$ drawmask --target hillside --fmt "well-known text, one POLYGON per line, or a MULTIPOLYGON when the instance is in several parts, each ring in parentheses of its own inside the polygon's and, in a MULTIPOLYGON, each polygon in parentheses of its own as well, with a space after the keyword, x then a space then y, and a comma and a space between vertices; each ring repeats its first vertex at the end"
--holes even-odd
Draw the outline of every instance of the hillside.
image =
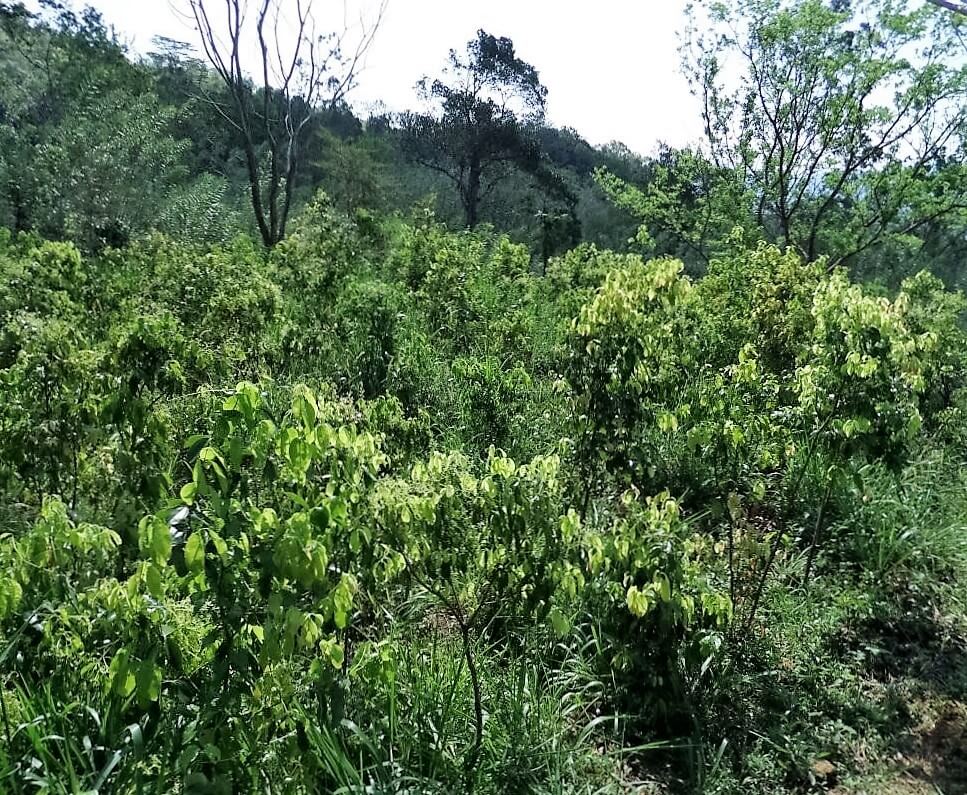
POLYGON ((734 0, 690 32, 710 116, 707 148, 640 156, 617 144, 599 148, 543 122, 541 77, 508 40, 481 31, 424 90, 432 110, 358 119, 342 97, 314 103, 290 87, 229 79, 170 40, 147 60, 131 59, 100 15, 50 3, 40 16, 15 3, 0 4, 0 633, 0 793, 821 793, 967 793, 967 299, 962 292, 967 235, 967 63, 958 50, 963 19, 938 6, 734 0), (755 52, 745 90, 722 84, 708 59, 715 46, 755 52), (900 58, 918 46, 930 70, 900 58), (895 104, 870 107, 889 84, 895 104))

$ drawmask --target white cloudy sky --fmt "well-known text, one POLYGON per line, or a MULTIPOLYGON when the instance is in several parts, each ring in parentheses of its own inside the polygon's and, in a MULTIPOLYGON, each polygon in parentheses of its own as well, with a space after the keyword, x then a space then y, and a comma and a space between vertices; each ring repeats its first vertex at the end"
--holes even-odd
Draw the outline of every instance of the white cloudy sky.
MULTIPOLYGON (((680 145, 698 140, 701 133, 698 108, 678 70, 678 32, 684 23, 685 0, 548 0, 391 0, 352 102, 360 108, 381 99, 391 111, 415 105, 414 84, 422 75, 438 73, 450 48, 463 46, 479 28, 513 39, 519 55, 537 67, 549 91, 548 114, 552 124, 572 126, 595 145, 618 139, 639 152, 650 153, 659 141, 680 145)), ((86 0, 100 10, 134 51, 147 52, 155 33, 194 43, 195 32, 183 13, 187 0, 86 0)), ((345 0, 355 15, 371 13, 378 0, 345 0)), ((343 0, 316 0, 317 6, 342 13, 343 0)))

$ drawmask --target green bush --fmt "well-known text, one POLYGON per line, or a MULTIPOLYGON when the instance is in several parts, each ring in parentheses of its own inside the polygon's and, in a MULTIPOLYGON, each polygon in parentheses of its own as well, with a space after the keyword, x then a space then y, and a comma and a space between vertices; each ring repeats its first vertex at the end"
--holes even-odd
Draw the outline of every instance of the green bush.
POLYGON ((890 297, 795 254, 734 236, 701 278, 686 277, 682 263, 580 247, 551 261, 545 277, 535 275, 527 249, 487 230, 453 233, 432 218, 344 217, 321 195, 270 254, 244 239, 205 247, 154 237, 94 256, 27 236, 0 238, 0 696, 4 710, 0 781, 63 791, 264 791, 267 781, 288 791, 582 791, 621 792, 645 768, 715 791, 753 780, 766 792, 809 785, 813 757, 843 757, 863 730, 884 747, 896 711, 873 718, 861 708, 856 627, 894 621, 913 597, 962 611, 965 432, 963 298, 922 273, 890 297), (830 670, 844 683, 825 692, 821 679, 830 670), (823 715, 824 728, 803 728, 810 715, 823 715))

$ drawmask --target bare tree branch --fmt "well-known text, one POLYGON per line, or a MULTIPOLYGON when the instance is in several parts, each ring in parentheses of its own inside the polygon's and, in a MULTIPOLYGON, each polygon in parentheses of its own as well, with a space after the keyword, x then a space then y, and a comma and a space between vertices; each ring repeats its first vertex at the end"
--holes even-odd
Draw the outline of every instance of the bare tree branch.
POLYGON ((960 14, 967 15, 967 2, 956 2, 953 0, 929 0, 932 4, 960 14))
POLYGON ((306 132, 320 107, 331 108, 341 102, 353 86, 385 13, 388 0, 382 0, 375 19, 368 24, 360 18, 358 41, 350 56, 343 56, 342 45, 349 35, 349 26, 344 23, 342 32, 318 35, 312 0, 258 0, 254 16, 254 35, 248 22, 246 0, 188 0, 206 58, 232 98, 228 108, 216 106, 223 117, 241 134, 255 219, 265 246, 270 248, 284 238, 291 208, 306 132), (244 53, 253 53, 259 58, 255 82, 245 74, 242 61, 244 53), (290 46, 283 43, 286 24, 282 14, 283 5, 294 9, 290 46), (218 22, 213 12, 223 1, 224 13, 218 22))

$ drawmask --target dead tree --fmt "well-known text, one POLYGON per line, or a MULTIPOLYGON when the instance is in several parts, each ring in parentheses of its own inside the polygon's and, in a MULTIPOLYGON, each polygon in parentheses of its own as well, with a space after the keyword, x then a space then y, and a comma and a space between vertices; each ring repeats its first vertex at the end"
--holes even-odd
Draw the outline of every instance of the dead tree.
POLYGON ((205 56, 227 89, 228 104, 213 102, 223 118, 239 133, 242 141, 254 215, 264 245, 269 249, 284 238, 308 125, 319 110, 339 104, 354 85, 364 56, 371 46, 389 0, 382 0, 374 19, 368 22, 360 18, 352 49, 344 49, 350 34, 344 7, 342 31, 319 33, 313 11, 313 0, 255 0, 252 9, 246 0, 189 0, 205 56), (243 60, 255 56, 250 78, 243 67, 243 60), (293 14, 289 19, 283 12, 283 6, 293 14))

